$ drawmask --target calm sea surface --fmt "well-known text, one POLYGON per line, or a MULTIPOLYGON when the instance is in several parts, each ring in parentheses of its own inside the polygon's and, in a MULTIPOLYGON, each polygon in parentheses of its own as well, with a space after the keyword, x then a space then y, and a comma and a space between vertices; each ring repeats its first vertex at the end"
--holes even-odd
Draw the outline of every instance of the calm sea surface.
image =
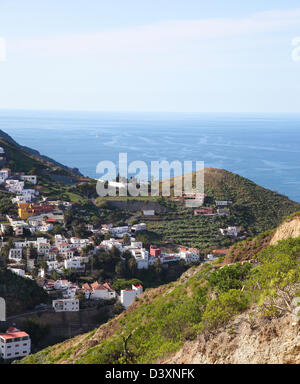
POLYGON ((66 165, 79 168, 82 173, 91 177, 97 177, 96 166, 99 161, 106 160, 117 161, 119 152, 128 152, 128 161, 142 160, 150 164, 154 160, 180 160, 205 161, 205 167, 223 168, 248 178, 263 186, 287 195, 292 199, 300 202, 300 115, 216 115, 140 113, 69 112, 0 111, 0 128, 21 144, 31 147, 66 165))

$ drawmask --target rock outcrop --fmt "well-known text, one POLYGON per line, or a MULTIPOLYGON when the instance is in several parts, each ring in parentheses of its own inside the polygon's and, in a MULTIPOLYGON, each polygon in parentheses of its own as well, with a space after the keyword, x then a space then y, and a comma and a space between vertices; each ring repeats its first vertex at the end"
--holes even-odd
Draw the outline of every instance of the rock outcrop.
POLYGON ((281 240, 285 240, 289 238, 295 238, 300 237, 300 215, 299 215, 288 221, 287 221, 280 225, 274 234, 271 240, 270 245, 275 245, 281 240))

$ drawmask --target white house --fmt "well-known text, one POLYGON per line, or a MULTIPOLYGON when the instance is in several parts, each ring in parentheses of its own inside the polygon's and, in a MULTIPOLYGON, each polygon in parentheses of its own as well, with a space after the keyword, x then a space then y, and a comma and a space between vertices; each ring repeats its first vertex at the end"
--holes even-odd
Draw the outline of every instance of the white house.
POLYGON ((0 355, 4 360, 15 359, 19 357, 23 357, 29 355, 31 351, 31 343, 30 336, 25 332, 19 330, 19 329, 13 327, 9 327, 6 333, 0 333, 0 355))
POLYGON ((61 280, 57 280, 54 285, 54 289, 58 290, 62 289, 66 289, 72 284, 67 280, 63 280, 59 279, 61 280))
POLYGON ((142 294, 143 290, 143 287, 140 285, 132 285, 132 289, 121 290, 120 300, 122 304, 126 309, 132 304, 136 297, 138 297, 142 294))
POLYGON ((184 248, 180 248, 179 251, 179 257, 187 263, 189 263, 196 262, 200 260, 200 252, 196 249, 191 249, 193 248, 188 249, 184 248))
POLYGON ((11 200, 13 204, 22 203, 27 203, 31 202, 31 195, 29 196, 21 194, 21 195, 16 196, 16 197, 11 200))
POLYGON ((121 227, 114 227, 110 229, 110 233, 114 236, 118 237, 122 237, 126 234, 128 233, 129 229, 129 227, 128 226, 125 226, 121 227))
POLYGON ((174 254, 162 253, 161 257, 160 258, 161 262, 164 263, 168 263, 175 262, 180 260, 180 258, 178 254, 174 254))
POLYGON ((60 234, 56 234, 58 235, 55 235, 55 245, 58 246, 62 243, 66 243, 66 238, 60 234))
POLYGON ((61 253, 68 251, 71 247, 71 245, 70 244, 66 242, 63 242, 59 244, 59 249, 61 253))
POLYGON ((23 191, 24 187, 24 181, 14 180, 15 179, 11 180, 6 180, 6 187, 10 192, 15 193, 21 193, 23 191))
POLYGON ((61 256, 65 259, 72 259, 74 256, 74 251, 72 250, 68 250, 65 252, 61 253, 61 256))
POLYGON ((113 238, 109 239, 111 240, 103 240, 100 245, 103 247, 101 248, 105 248, 109 250, 113 248, 114 247, 118 248, 121 251, 119 252, 123 252, 123 248, 121 243, 115 239, 113 238))
POLYGON ((78 286, 74 284, 66 288, 63 292, 63 297, 66 298, 75 298, 76 294, 78 290, 78 286))
POLYGON ((143 210, 143 215, 146 216, 154 216, 155 214, 155 210, 143 210))
POLYGON ((9 258, 10 260, 21 261, 22 259, 22 248, 11 248, 9 251, 9 258))
POLYGON ((70 237, 70 242, 75 245, 78 246, 81 244, 81 239, 77 237, 72 237, 71 239, 70 237))
POLYGON ((135 259, 137 264, 137 268, 140 269, 148 269, 148 263, 149 253, 146 249, 142 248, 137 248, 135 249, 131 249, 130 251, 133 256, 135 259))
POLYGON ((57 261, 55 260, 47 260, 47 265, 49 273, 50 272, 54 270, 58 271, 57 270, 59 265, 57 261))
POLYGON ((88 299, 96 299, 109 300, 115 298, 116 298, 116 293, 109 283, 100 284, 97 282, 95 282, 89 285, 88 283, 83 284, 82 288, 85 294, 85 298, 88 299))
POLYGON ((41 255, 46 255, 44 256, 48 255, 51 247, 52 246, 48 243, 38 243, 38 253, 41 255))
POLYGON ((44 224, 42 225, 37 227, 36 230, 40 232, 46 232, 50 231, 54 228, 53 224, 44 224))
POLYGON ((222 229, 221 227, 220 231, 222 235, 227 235, 233 237, 238 237, 238 236, 241 231, 241 227, 230 226, 225 229, 222 229))
POLYGON ((44 243, 48 243, 48 242, 47 238, 42 237, 38 237, 36 240, 37 247, 39 245, 37 244, 44 243))
POLYGON ((78 312, 79 310, 79 300, 77 299, 71 298, 73 299, 65 299, 53 300, 52 303, 53 308, 55 311, 56 312, 78 312))
POLYGON ((37 185, 37 176, 33 175, 22 175, 21 178, 21 180, 27 181, 35 185, 36 183, 37 185))
POLYGON ((140 231, 145 230, 147 229, 147 225, 144 223, 138 223, 140 224, 136 224, 131 227, 131 231, 133 232, 137 232, 140 231))
POLYGON ((0 179, 4 181, 10 177, 11 171, 11 170, 7 168, 5 169, 1 169, 0 172, 0 179))
POLYGON ((65 259, 64 262, 64 268, 67 269, 85 269, 85 267, 83 263, 82 265, 82 261, 80 257, 75 257, 71 259, 65 259))

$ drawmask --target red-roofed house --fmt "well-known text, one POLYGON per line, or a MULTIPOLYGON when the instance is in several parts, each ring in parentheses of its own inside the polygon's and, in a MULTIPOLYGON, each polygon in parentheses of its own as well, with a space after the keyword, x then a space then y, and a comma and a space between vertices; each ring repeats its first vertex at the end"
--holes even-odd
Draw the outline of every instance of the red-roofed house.
POLYGON ((95 282, 89 285, 88 283, 83 284, 82 288, 84 291, 86 299, 99 299, 108 300, 112 299, 116 297, 116 293, 114 289, 111 287, 109 283, 101 284, 97 283, 99 282, 95 282))
POLYGON ((30 354, 31 350, 31 343, 30 336, 25 332, 23 332, 16 328, 11 327, 4 333, 0 334, 0 358, 7 360, 14 359, 25 356, 30 354))

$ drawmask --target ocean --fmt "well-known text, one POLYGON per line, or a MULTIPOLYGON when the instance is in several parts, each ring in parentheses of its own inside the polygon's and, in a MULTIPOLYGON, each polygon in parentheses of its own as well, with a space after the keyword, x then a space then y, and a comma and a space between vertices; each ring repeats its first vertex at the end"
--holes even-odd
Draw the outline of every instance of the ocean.
POLYGON ((14 138, 18 143, 38 150, 42 154, 46 155, 70 167, 77 167, 85 175, 96 178, 102 176, 95 173, 98 162, 105 160, 117 162, 119 152, 128 152, 128 161, 143 160, 150 166, 150 162, 155 160, 204 161, 206 167, 222 168, 239 174, 265 187, 286 195, 293 200, 300 202, 300 115, 269 115, 205 114, 131 113, 43 111, 1 111, 0 112, 0 128, 14 138))

